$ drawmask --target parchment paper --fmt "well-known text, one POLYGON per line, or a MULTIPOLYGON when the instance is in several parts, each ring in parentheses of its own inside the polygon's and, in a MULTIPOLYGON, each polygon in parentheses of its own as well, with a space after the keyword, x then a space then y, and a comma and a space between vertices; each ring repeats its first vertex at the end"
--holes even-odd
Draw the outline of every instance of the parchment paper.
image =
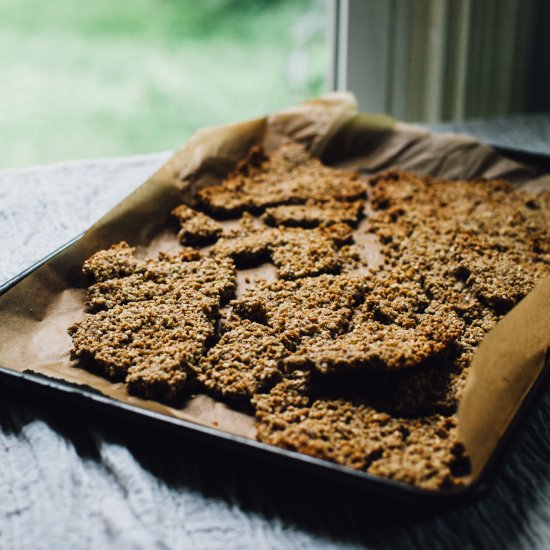
MULTIPOLYGON (((253 418, 204 395, 193 396, 180 406, 174 407, 128 395, 124 384, 114 383, 75 366, 69 359, 70 340, 66 328, 83 317, 86 282, 81 273, 82 262, 94 252, 124 239, 137 248, 140 255, 155 255, 158 250, 170 251, 179 247, 168 215, 172 208, 183 201, 191 201, 197 189, 221 180, 253 144, 259 143, 270 149, 289 139, 301 141, 326 162, 339 167, 358 169, 367 174, 394 166, 424 174, 450 178, 505 177, 519 187, 531 190, 550 189, 550 177, 532 168, 506 159, 467 136, 437 135, 383 116, 358 114, 354 98, 348 94, 332 94, 267 117, 238 124, 200 130, 152 177, 101 219, 76 243, 27 277, 0 298, 0 366, 18 371, 31 371, 74 383, 86 385, 114 399, 251 438, 255 434, 253 418)), ((550 281, 549 277, 498 324, 479 348, 459 411, 459 428, 473 465, 472 481, 478 476, 544 365, 544 356, 550 345, 550 281)), ((377 245, 368 239, 361 243, 367 256, 376 262, 377 245)), ((264 266, 245 275, 255 277, 272 275, 272 268, 264 266)))

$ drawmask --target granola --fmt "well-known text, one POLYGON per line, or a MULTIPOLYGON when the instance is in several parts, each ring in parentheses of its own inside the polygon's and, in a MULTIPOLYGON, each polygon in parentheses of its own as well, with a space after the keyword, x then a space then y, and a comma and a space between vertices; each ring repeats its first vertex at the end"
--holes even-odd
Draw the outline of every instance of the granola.
POLYGON ((216 240, 222 234, 222 225, 215 220, 201 212, 193 209, 186 205, 182 204, 172 210, 172 215, 177 218, 180 224, 180 229, 178 235, 180 242, 185 245, 200 246, 208 244, 216 240))
POLYGON ((317 159, 309 154, 303 145, 296 143, 288 143, 268 154, 260 147, 253 147, 248 156, 223 183, 203 189, 198 193, 199 200, 210 213, 217 215, 235 215, 245 211, 257 213, 268 207, 282 205, 301 204, 310 200, 323 201, 337 200, 342 201, 354 201, 364 197, 366 193, 366 185, 359 174, 335 169, 325 166, 317 159))

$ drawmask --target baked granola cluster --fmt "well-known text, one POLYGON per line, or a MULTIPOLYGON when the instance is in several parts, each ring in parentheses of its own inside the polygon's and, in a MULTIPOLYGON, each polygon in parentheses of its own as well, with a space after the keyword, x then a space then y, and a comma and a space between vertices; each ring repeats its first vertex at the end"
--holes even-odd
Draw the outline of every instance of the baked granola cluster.
POLYGON ((333 391, 319 392, 311 382, 310 376, 302 371, 293 373, 273 387, 271 392, 255 396, 254 401, 258 426, 258 437, 261 441, 361 470, 377 475, 430 489, 452 488, 468 472, 469 464, 457 435, 455 418, 437 414, 408 418, 397 417, 372 406, 360 392, 348 390, 348 395, 344 397, 335 396, 333 391))
POLYGON ((236 286, 236 272, 232 261, 225 258, 202 258, 196 250, 183 250, 180 254, 170 255, 161 253, 157 259, 138 260, 135 256, 135 249, 123 242, 95 254, 84 263, 84 272, 95 281, 88 289, 86 303, 90 311, 83 320, 68 328, 74 344, 70 356, 84 365, 100 371, 113 380, 125 381, 130 391, 146 397, 172 401, 180 396, 191 368, 200 361, 214 335, 220 307, 234 294, 236 286))
POLYGON ((223 183, 205 188, 198 193, 198 198, 209 212, 216 215, 232 215, 244 212, 260 213, 266 208, 280 205, 301 204, 311 201, 318 204, 333 201, 352 202, 365 196, 365 186, 359 174, 330 168, 325 166, 316 158, 310 155, 304 147, 297 143, 286 143, 270 154, 266 154, 261 147, 253 147, 246 158, 242 161, 223 183))
POLYGON ((180 225, 178 237, 184 247, 179 254, 139 261, 125 242, 94 254, 83 267, 92 280, 87 296, 88 314, 70 329, 74 358, 116 380, 125 380, 130 390, 151 398, 174 399, 183 394, 189 378, 201 389, 255 414, 258 440, 427 489, 448 489, 462 484, 470 465, 457 433, 456 410, 476 347, 500 318, 550 272, 549 196, 522 194, 503 181, 444 181, 393 170, 365 181, 357 174, 326 167, 297 143, 288 143, 269 153, 255 146, 224 182, 199 190, 195 206, 179 205, 172 213, 180 225), (253 280, 236 296, 236 268, 249 267, 270 261, 277 270, 277 281, 253 280), (365 230, 379 241, 385 261, 381 267, 369 268, 356 243, 365 230), (371 215, 364 222, 367 192, 371 215))
POLYGON ((369 229, 380 238, 387 263, 385 270, 409 269, 431 300, 447 304, 460 317, 464 327, 446 364, 449 375, 449 400, 459 401, 467 375, 467 370, 476 348, 486 334, 508 310, 532 290, 535 284, 550 273, 550 248, 548 194, 534 195, 514 190, 510 184, 502 180, 447 181, 392 170, 370 179, 370 197, 374 212, 369 219, 369 229))

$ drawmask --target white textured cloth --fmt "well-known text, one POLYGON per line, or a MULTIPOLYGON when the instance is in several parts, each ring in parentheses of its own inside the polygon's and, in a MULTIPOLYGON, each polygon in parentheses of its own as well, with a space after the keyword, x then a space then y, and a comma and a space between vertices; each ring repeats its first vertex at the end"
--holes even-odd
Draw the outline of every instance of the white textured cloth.
MULTIPOLYGON (((540 402, 490 492, 476 502, 456 510, 419 512, 412 507, 381 507, 378 498, 367 493, 359 493, 231 453, 171 435, 155 434, 145 428, 127 429, 123 422, 111 422, 79 410, 64 411, 63 405, 37 400, 33 395, 0 386, 0 549, 130 548, 272 549, 372 548, 550 548, 550 400, 546 397, 540 402)), ((142 157, 67 163, 41 168, 0 172, 0 283, 6 280, 79 233, 142 182, 170 155, 164 153, 142 157)))

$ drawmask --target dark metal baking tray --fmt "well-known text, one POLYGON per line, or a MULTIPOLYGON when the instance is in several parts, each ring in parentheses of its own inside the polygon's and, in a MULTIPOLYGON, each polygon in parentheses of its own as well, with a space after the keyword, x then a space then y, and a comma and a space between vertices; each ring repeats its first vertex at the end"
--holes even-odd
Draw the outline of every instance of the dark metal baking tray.
MULTIPOLYGON (((89 386, 74 384, 40 374, 31 370, 20 372, 0 366, 0 383, 35 394, 48 404, 52 397, 59 401, 69 402, 75 406, 89 409, 107 418, 116 418, 130 422, 136 426, 147 425, 160 431, 169 431, 183 438, 193 438, 209 446, 216 446, 234 453, 246 454, 251 461, 257 459, 274 463, 280 467, 298 470, 307 475, 321 477, 330 482, 345 485, 356 490, 363 490, 390 500, 429 506, 456 506, 472 500, 484 493, 490 485, 505 460, 535 404, 546 389, 550 367, 550 350, 546 357, 545 366, 530 390, 491 457, 476 480, 466 487, 448 491, 430 491, 359 471, 306 455, 265 444, 251 439, 199 424, 165 415, 137 406, 124 403, 104 395, 89 386)), ((26 277, 82 238, 82 233, 0 286, 0 296, 7 292, 26 277)), ((526 151, 495 148, 502 155, 538 168, 544 171, 550 171, 550 156, 534 155, 526 151)))
MULTIPOLYGON (((246 453, 250 460, 258 459, 270 461, 283 467, 298 469, 304 473, 319 476, 331 481, 346 484, 357 489, 362 489, 386 498, 425 505, 448 506, 461 504, 483 493, 506 455, 511 442, 517 438, 532 406, 545 386, 550 368, 550 353, 546 360, 543 371, 528 394, 513 421, 503 436, 492 457, 477 480, 466 487, 450 491, 428 491, 342 466, 326 461, 276 447, 209 427, 178 419, 110 398, 87 386, 72 384, 31 371, 19 372, 0 366, 0 379, 3 384, 10 384, 40 394, 45 397, 68 401, 78 407, 87 407, 110 417, 120 418, 137 424, 141 423, 160 430, 169 430, 182 437, 189 437, 235 452, 246 453)), ((76 242, 80 235, 7 282, 0 286, 1 296, 42 265, 76 242)))

